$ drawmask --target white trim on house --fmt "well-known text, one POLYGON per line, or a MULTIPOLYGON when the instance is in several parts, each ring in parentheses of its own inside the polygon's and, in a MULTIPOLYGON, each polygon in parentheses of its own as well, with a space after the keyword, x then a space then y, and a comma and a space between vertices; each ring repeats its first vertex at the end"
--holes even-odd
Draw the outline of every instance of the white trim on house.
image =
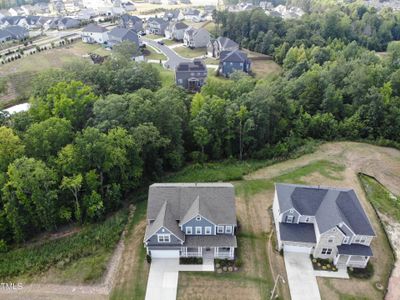
POLYGON ((170 234, 174 236, 179 240, 180 240, 183 245, 184 240, 183 240, 177 236, 164 226, 160 226, 147 240, 144 240, 145 243, 149 242, 147 241, 149 240, 155 235, 156 235, 159 230, 163 228, 163 229, 167 230, 170 234))
POLYGON ((157 234, 157 242, 161 244, 166 243, 170 243, 171 241, 171 235, 169 234, 162 233, 160 234, 161 233, 157 234))
POLYGON ((193 233, 193 227, 189 226, 188 225, 185 229, 185 234, 190 235, 194 234, 193 233))

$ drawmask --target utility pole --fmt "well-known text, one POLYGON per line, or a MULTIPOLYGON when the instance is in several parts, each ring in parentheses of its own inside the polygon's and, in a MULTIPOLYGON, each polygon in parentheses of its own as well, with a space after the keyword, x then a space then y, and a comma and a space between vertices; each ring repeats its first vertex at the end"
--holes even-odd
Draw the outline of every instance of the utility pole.
POLYGON ((279 274, 278 274, 275 280, 275 282, 273 290, 272 289, 270 300, 272 300, 274 297, 275 292, 279 279, 281 279, 282 283, 285 284, 285 281, 283 277, 279 274))

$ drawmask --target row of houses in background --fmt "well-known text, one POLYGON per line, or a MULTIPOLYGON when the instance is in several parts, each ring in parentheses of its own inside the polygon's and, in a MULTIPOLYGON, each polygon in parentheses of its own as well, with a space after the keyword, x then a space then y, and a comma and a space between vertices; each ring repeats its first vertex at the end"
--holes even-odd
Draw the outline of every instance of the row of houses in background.
POLYGON ((52 29, 63 30, 73 28, 78 28, 81 24, 80 20, 68 17, 52 17, 30 16, 12 16, 0 18, 0 28, 4 28, 10 26, 19 26, 24 28, 28 30, 47 30, 52 29))
POLYGON ((300 8, 295 6, 289 5, 280 5, 274 6, 273 1, 259 1, 261 2, 257 5, 250 2, 241 2, 236 5, 232 5, 228 6, 228 11, 234 12, 243 11, 250 11, 254 9, 260 8, 265 11, 266 14, 269 15, 283 18, 284 19, 293 19, 300 18, 305 12, 300 8))
POLYGON ((19 26, 9 26, 2 29, 0 29, 0 43, 4 43, 8 41, 15 40, 24 40, 29 37, 29 31, 23 27, 19 26))

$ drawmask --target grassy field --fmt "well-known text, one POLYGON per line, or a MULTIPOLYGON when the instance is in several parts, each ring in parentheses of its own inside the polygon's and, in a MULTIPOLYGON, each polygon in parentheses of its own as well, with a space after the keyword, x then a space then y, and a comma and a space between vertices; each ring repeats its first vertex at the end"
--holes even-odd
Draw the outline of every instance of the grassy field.
POLYGON ((266 77, 270 75, 277 75, 281 73, 282 71, 281 67, 276 63, 272 60, 253 60, 252 63, 251 68, 257 79, 265 78, 266 77))
POLYGON ((153 63, 152 65, 159 70, 163 86, 168 86, 174 83, 175 82, 174 77, 174 72, 173 72, 170 70, 165 69, 163 66, 157 63, 153 63))
POLYGON ((395 220, 400 221, 400 198, 395 196, 391 193, 381 184, 372 177, 368 176, 364 174, 360 174, 359 177, 362 184, 370 201, 378 211, 386 215, 391 217, 395 220))
POLYGON ((183 42, 180 42, 175 40, 167 39, 162 40, 164 41, 165 45, 170 46, 182 43, 183 42))
POLYGON ((78 59, 83 59, 83 56, 91 52, 92 52, 102 55, 107 55, 110 53, 97 45, 86 44, 78 41, 77 43, 60 48, 53 49, 32 55, 24 57, 21 59, 0 66, 0 77, 6 78, 9 84, 9 88, 7 93, 3 94, 0 93, 0 109, 26 100, 30 94, 30 85, 31 81, 38 72, 53 68, 60 68, 65 64, 78 59))
POLYGON ((206 48, 197 48, 191 49, 187 47, 183 46, 179 47, 174 48, 174 51, 184 58, 194 58, 203 56, 207 54, 206 52, 206 48))
POLYGON ((167 58, 163 53, 159 53, 152 47, 148 45, 147 46, 144 51, 145 55, 146 58, 152 60, 167 60, 167 58))
POLYGON ((93 283, 98 281, 102 277, 115 246, 119 240, 127 220, 127 215, 126 211, 121 211, 102 223, 89 225, 84 227, 77 232, 65 237, 42 242, 14 249, 0 255, 0 280, 7 283, 7 280, 15 280, 26 283, 35 282, 58 283, 93 283))

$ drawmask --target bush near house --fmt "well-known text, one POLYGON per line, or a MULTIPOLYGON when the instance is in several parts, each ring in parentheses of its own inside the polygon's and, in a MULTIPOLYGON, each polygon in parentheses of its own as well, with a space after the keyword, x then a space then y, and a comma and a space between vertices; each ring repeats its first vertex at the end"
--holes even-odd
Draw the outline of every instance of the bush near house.
POLYGON ((193 265, 191 264, 199 265, 203 264, 203 259, 200 257, 181 257, 180 260, 180 264, 185 265, 193 265))
POLYGON ((310 255, 310 257, 311 257, 314 270, 318 270, 318 271, 322 270, 323 271, 332 271, 336 272, 337 270, 337 269, 333 264, 333 263, 332 259, 328 259, 314 258, 310 255))
POLYGON ((350 268, 349 267, 348 272, 351 278, 352 277, 360 279, 369 279, 373 276, 374 272, 374 269, 372 263, 368 262, 367 267, 365 268, 350 268))

